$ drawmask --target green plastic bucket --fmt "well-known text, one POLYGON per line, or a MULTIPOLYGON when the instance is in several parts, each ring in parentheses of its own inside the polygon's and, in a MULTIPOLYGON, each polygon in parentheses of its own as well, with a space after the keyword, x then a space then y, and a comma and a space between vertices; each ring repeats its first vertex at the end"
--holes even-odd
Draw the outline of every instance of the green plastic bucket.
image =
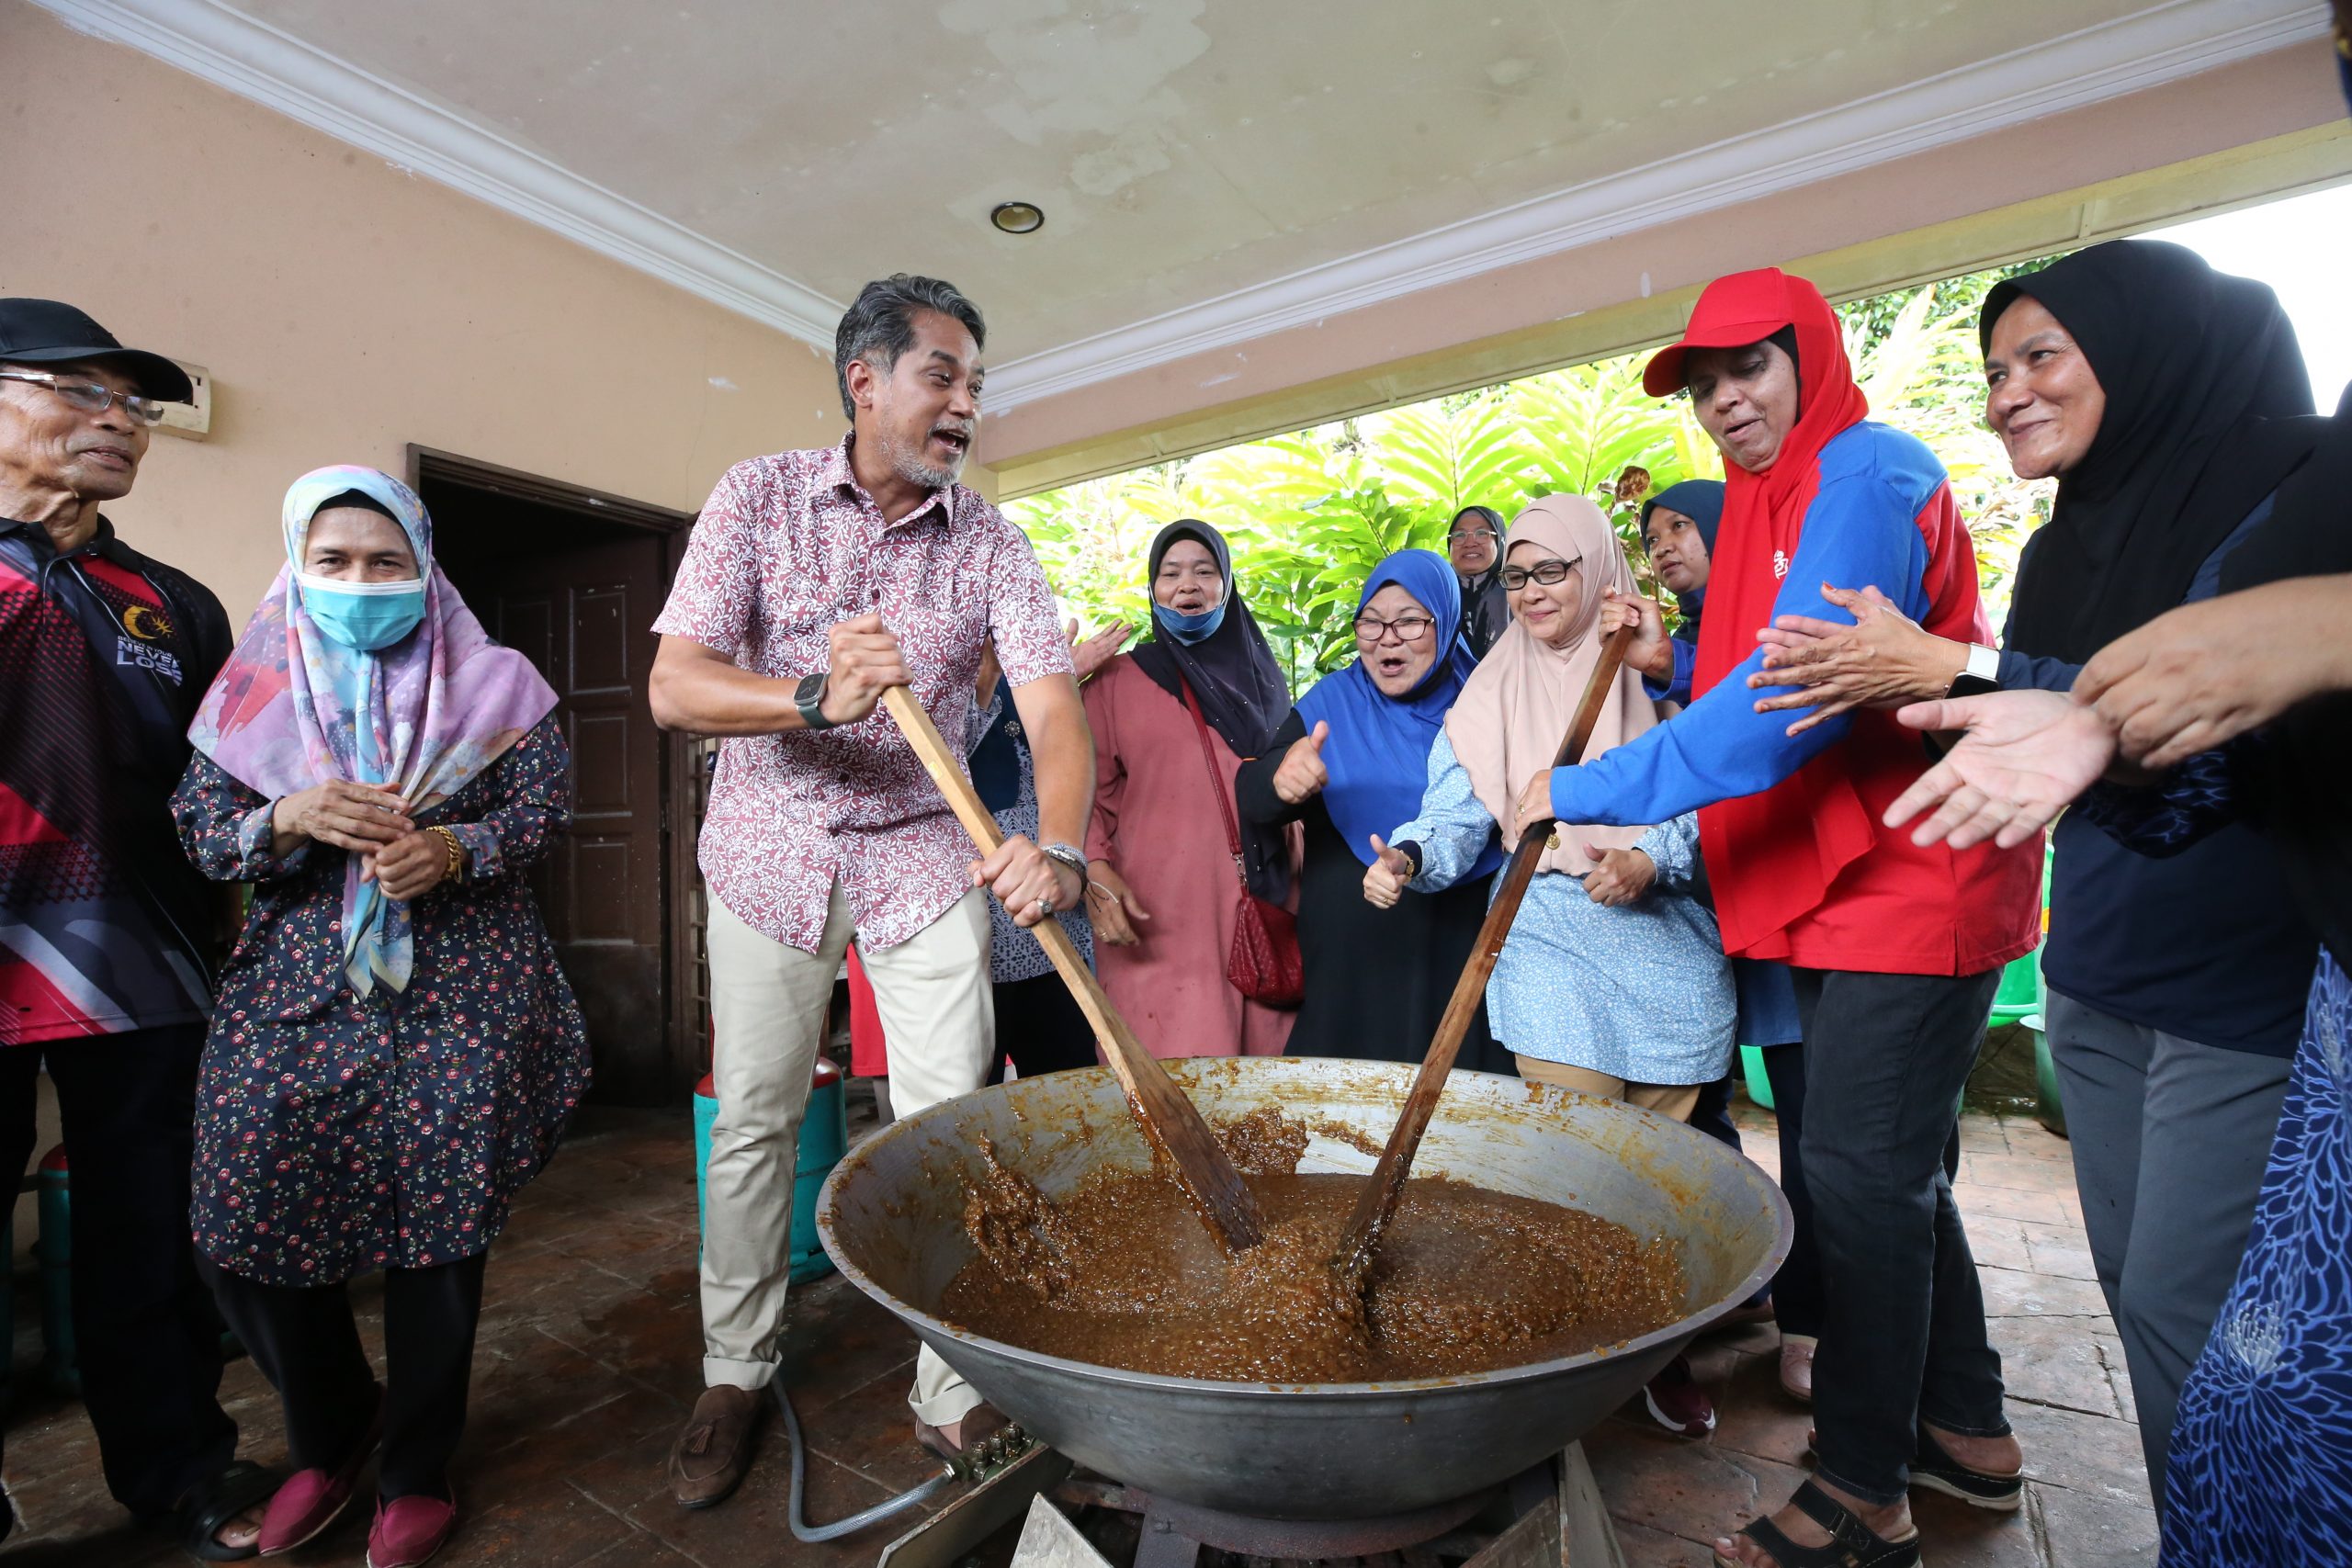
POLYGON ((2030 1032, 2033 1043, 2038 1101, 2037 1119, 2046 1129, 2062 1136, 2068 1135, 2061 1092, 2045 1029, 2043 1017, 2037 1012, 2023 1019, 2022 1022, 2030 1032))
MULTIPOLYGON (((790 1238, 790 1280, 797 1284, 832 1272, 835 1268, 821 1247, 815 1219, 817 1199, 825 1179, 846 1152, 846 1106, 842 1074, 829 1059, 820 1055, 813 1072, 809 1097, 798 1134, 790 1238)), ((693 1102, 699 1232, 707 1220, 707 1172, 713 1127, 718 1108, 713 1077, 708 1074, 697 1086, 693 1102)))
MULTIPOLYGON (((2029 1015, 2041 1013, 2046 994, 2040 966, 2041 943, 2035 949, 2006 965, 1987 1022, 1994 1028, 2023 1021, 2029 1015)), ((2049 902, 2053 851, 2046 845, 2041 896, 2041 933, 2045 944, 2049 929, 2049 902)))
POLYGON ((1738 1050, 1747 1092, 1751 1102, 1764 1110, 1775 1110, 1771 1088, 1764 1059, 1762 1048, 1742 1044, 1738 1050))

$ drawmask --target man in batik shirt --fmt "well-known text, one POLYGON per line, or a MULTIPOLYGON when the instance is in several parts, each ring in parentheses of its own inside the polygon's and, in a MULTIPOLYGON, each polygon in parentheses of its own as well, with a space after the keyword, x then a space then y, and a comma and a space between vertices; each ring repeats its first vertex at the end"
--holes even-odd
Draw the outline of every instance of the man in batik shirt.
MULTIPOLYGON (((1025 926, 1078 904, 1084 886, 1083 834, 1094 782, 1091 749, 1057 609, 1028 543, 991 505, 956 481, 978 426, 984 328, 978 309, 946 283, 901 275, 869 285, 840 323, 834 360, 851 432, 839 446, 752 458, 728 471, 701 513, 663 614, 650 695, 659 722, 725 739, 698 852, 710 894, 708 930, 718 1113, 711 1135, 701 1277, 706 1391, 672 1452, 670 1482, 681 1505, 704 1507, 725 1498, 743 1478, 783 1332, 797 1139, 832 983, 854 935, 891 1044, 891 1102, 902 1116, 980 1087, 997 1053, 989 987, 989 894, 1025 926), (1019 837, 981 861, 893 719, 876 706, 888 686, 908 686, 960 757, 981 652, 991 638, 1035 758, 1042 846, 1019 837)), ((970 1446, 1003 1421, 925 1348, 911 1398, 919 1439, 943 1453, 970 1446)))

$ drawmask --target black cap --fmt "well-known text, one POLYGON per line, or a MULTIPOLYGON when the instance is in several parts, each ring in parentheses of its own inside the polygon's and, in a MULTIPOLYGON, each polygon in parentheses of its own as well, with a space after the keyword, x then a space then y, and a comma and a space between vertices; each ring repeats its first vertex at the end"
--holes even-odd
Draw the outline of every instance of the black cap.
POLYGON ((60 301, 28 298, 0 298, 0 361, 31 364, 98 362, 116 366, 132 377, 143 395, 167 401, 192 402, 195 389, 187 375, 169 358, 151 352, 128 349, 85 313, 60 301))

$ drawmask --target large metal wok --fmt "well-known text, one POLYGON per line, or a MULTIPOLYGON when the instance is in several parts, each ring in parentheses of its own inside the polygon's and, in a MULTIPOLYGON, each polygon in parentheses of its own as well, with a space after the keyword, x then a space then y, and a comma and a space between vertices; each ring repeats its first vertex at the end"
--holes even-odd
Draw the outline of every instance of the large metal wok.
MULTIPOLYGON (((1272 1519, 1344 1519, 1399 1514, 1476 1493, 1565 1448, 1631 1396, 1700 1329, 1763 1286, 1788 1250, 1792 1219, 1778 1189, 1759 1168, 1713 1140, 1649 1112, 1510 1077, 1453 1073, 1419 1156, 1415 1174, 1447 1174, 1493 1190, 1564 1202, 1681 1245, 1688 1288, 1683 1320, 1619 1348, 1456 1378, 1391 1383, 1271 1384, 1214 1382, 1137 1373, 1049 1356, 956 1330, 933 1314, 945 1286, 973 1254, 961 1225, 967 1172, 978 1169, 978 1139, 990 1138, 1003 1161, 1055 1197, 1104 1168, 1146 1169, 1148 1153, 1110 1070, 1096 1067, 992 1087, 908 1117, 864 1143, 841 1162, 820 1195, 818 1223, 827 1251, 851 1280, 898 1316, 999 1408, 1043 1441, 1109 1477, 1177 1501, 1272 1519)), ((1377 1149, 1408 1090, 1412 1067, 1382 1063, 1281 1057, 1170 1063, 1178 1082, 1214 1121, 1273 1104, 1307 1123, 1340 1123, 1377 1149)), ((1369 1173, 1374 1156, 1317 1132, 1300 1169, 1369 1173)))

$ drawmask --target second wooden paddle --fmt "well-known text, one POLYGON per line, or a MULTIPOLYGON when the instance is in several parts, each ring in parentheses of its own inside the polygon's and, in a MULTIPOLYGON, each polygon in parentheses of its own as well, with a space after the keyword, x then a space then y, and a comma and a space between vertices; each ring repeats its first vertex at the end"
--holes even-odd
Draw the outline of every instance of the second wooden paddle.
MULTIPOLYGON (((1192 1204, 1228 1254, 1258 1245, 1263 1235, 1262 1218, 1254 1196, 1196 1107, 1127 1028, 1058 921, 1047 918, 1031 928, 1092 1027, 1110 1066, 1119 1079, 1147 1138, 1167 1159, 1192 1204)), ((888 689, 883 703, 984 857, 1002 844, 1002 834, 925 710, 904 686, 888 689)))
MULTIPOLYGON (((1473 949, 1399 1118, 1342 1234, 1333 1264, 1346 1276, 1363 1280, 1383 1231, 1393 1214, 1413 1161, 1513 921, 1548 844, 1551 824, 1538 821, 1523 834, 1508 864, 1473 949)), ((1620 667, 1634 628, 1629 625, 1611 634, 1604 644, 1554 766, 1570 766, 1579 761, 1620 667)))

